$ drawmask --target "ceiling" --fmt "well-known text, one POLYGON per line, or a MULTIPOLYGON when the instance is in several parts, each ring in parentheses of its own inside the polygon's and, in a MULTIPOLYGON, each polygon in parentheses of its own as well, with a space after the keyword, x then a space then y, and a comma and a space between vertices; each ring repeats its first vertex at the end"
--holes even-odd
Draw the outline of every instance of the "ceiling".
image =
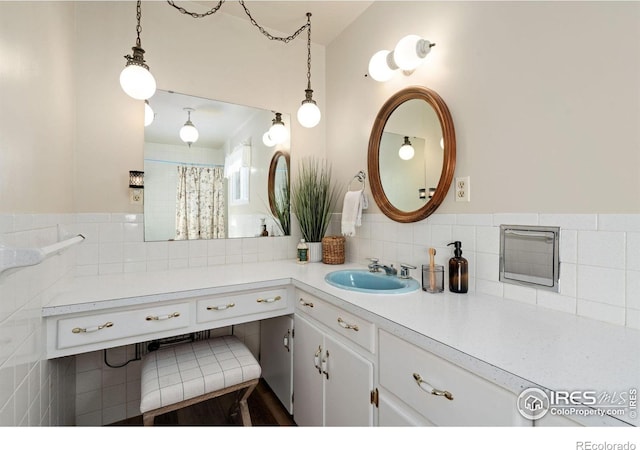
MULTIPOLYGON (((245 1, 245 5, 258 24, 268 29, 280 31, 284 35, 290 35, 306 23, 306 13, 311 11, 312 42, 326 46, 332 41, 374 2, 372 1, 357 0, 337 1, 313 0, 295 1, 297 0, 279 1, 253 0, 255 1, 245 1)), ((219 11, 249 20, 242 6, 236 1, 228 0, 219 11)), ((207 8, 198 12, 204 12, 212 7, 216 3, 211 1, 198 1, 202 6, 207 8)))

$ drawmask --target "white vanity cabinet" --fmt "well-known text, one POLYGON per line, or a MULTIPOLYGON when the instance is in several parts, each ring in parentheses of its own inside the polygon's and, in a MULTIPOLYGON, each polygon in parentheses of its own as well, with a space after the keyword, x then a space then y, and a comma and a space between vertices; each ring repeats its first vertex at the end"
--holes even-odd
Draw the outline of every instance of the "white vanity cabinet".
MULTIPOLYGON (((278 286, 273 288, 240 290, 224 293, 214 293, 210 294, 186 292, 176 300, 166 301, 149 299, 135 305, 127 305, 123 300, 118 300, 116 305, 93 303, 91 308, 86 308, 82 303, 75 312, 70 306, 71 311, 60 312, 54 307, 49 307, 45 316, 45 324, 47 331, 47 357, 52 358, 70 355, 179 335, 291 314, 294 308, 290 300, 292 289, 288 286, 278 286)), ((131 299, 132 304, 139 299, 131 299)))
POLYGON ((292 336, 294 321, 292 314, 268 319, 260 321, 260 363, 262 370, 262 377, 289 413, 293 415, 293 363, 292 336))
POLYGON ((326 303, 299 290, 295 295, 298 302, 295 318, 293 346, 294 358, 294 420, 300 426, 373 426, 374 406, 371 402, 371 393, 373 389, 374 366, 371 355, 358 347, 374 349, 373 324, 326 303))
POLYGON ((517 395, 495 384, 402 339, 384 330, 379 330, 379 426, 430 424, 441 426, 510 426, 519 425, 530 426, 531 422, 520 415, 517 409, 517 395))

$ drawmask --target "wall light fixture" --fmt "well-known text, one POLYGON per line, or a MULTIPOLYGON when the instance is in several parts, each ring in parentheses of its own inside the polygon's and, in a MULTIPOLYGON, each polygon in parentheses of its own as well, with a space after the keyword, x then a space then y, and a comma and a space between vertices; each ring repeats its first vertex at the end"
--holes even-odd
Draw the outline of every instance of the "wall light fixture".
POLYGON ((393 51, 383 50, 376 52, 369 61, 368 72, 372 79, 382 82, 389 81, 398 69, 406 75, 410 75, 419 66, 435 44, 416 35, 407 35, 398 42, 393 51))

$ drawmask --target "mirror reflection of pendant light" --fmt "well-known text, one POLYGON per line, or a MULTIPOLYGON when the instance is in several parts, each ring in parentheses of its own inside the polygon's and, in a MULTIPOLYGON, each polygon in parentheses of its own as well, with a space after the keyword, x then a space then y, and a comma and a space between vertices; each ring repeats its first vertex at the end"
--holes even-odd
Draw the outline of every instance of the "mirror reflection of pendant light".
POLYGON ((271 137, 269 133, 269 131, 265 132, 263 135, 262 141, 263 139, 263 144, 268 147, 272 147, 276 145, 276 144, 271 137))
POLYGON ((308 83, 307 88, 305 91, 305 100, 302 101, 302 104, 298 110, 297 115, 298 121, 303 127, 312 128, 318 124, 321 118, 321 112, 316 103, 312 97, 313 90, 311 88, 311 25, 310 21, 311 13, 307 13, 307 77, 308 83))
MULTIPOLYGON (((276 112, 275 117, 272 121, 272 125, 267 133, 270 141, 273 142, 272 146, 282 143, 289 138, 289 133, 285 125, 282 120, 281 113, 276 112)), ((264 142, 264 135, 263 140, 264 142)))
POLYGON ((406 136, 405 135, 403 144, 400 148, 398 153, 400 158, 404 160, 409 160, 413 158, 415 153, 414 149, 408 137, 406 136))
POLYGON ((184 125, 181 129, 179 134, 181 139, 186 143, 187 143, 189 147, 198 140, 199 136, 199 132, 198 131, 191 121, 190 116, 191 112, 196 111, 192 108, 183 108, 188 114, 188 118, 184 125))
POLYGON ((144 127, 145 125, 145 127, 150 125, 153 121, 155 117, 155 114, 148 101, 149 100, 145 100, 144 127))
POLYGON ((137 1, 137 25, 136 29, 137 35, 135 46, 131 48, 133 51, 132 55, 125 55, 126 64, 120 75, 120 84, 125 93, 134 99, 143 100, 150 98, 155 93, 156 87, 156 82, 149 70, 149 66, 145 63, 144 56, 145 51, 141 47, 141 41, 140 36, 142 29, 140 24, 141 18, 141 0, 137 1))

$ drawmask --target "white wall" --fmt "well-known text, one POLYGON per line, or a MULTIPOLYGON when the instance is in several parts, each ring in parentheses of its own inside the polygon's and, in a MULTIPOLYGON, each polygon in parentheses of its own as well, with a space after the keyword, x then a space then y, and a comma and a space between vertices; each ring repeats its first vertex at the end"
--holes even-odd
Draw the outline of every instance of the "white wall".
MULTIPOLYGON (((147 61, 160 89, 170 90, 207 98, 294 114, 303 99, 306 86, 306 39, 300 38, 286 44, 270 41, 248 22, 221 12, 207 18, 196 20, 181 14, 165 2, 143 2, 141 39, 147 61)), ((77 17, 76 46, 76 85, 78 117, 76 185, 74 207, 76 212, 142 213, 142 207, 128 204, 128 170, 141 170, 143 166, 143 102, 131 99, 120 89, 118 77, 125 63, 123 56, 130 53, 135 40, 136 13, 135 2, 74 2, 77 17)), ((293 123, 291 149, 294 168, 302 155, 324 155, 325 127, 323 122, 311 131, 293 123)), ((324 108, 324 47, 312 45, 314 97, 324 108)), ((241 7, 234 3, 227 3, 222 9, 241 7)))
MULTIPOLYGON (((471 176, 471 203, 455 203, 451 190, 438 212, 455 213, 534 212, 557 213, 636 213, 640 211, 640 58, 640 2, 391 2, 377 1, 327 48, 327 153, 340 179, 348 180, 358 171, 353 168, 365 168, 369 135, 375 116, 387 97, 408 85, 422 85, 437 91, 449 106, 455 125, 458 148, 455 176, 471 176), (402 36, 413 33, 437 43, 423 65, 408 77, 398 73, 390 82, 379 83, 365 76, 370 56, 380 49, 392 49, 402 36)), ((369 212, 379 211, 374 205, 369 212)))

